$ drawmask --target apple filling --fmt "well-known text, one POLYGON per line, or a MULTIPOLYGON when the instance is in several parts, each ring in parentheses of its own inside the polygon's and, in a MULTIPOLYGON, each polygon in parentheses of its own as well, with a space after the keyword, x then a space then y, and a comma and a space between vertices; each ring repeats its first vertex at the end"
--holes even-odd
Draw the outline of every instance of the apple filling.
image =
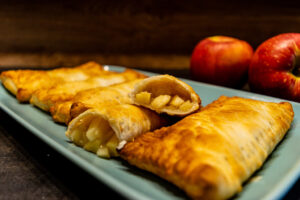
POLYGON ((141 92, 137 94, 136 95, 135 99, 138 103, 143 104, 150 104, 151 100, 151 93, 147 92, 141 92))
POLYGON ((77 145, 82 147, 86 150, 95 153, 100 157, 109 158, 114 156, 118 156, 118 152, 116 150, 117 145, 118 147, 119 141, 114 132, 110 126, 107 121, 99 117, 98 117, 88 122, 85 122, 84 126, 81 126, 76 129, 73 130, 72 137, 72 141, 77 145))
POLYGON ((160 95, 156 97, 151 100, 151 105, 150 103, 151 107, 153 107, 155 109, 160 109, 168 104, 171 99, 171 96, 167 95, 160 95))
POLYGON ((165 94, 156 96, 157 97, 153 97, 152 93, 146 91, 142 91, 142 92, 136 94, 135 96, 135 100, 138 104, 146 106, 150 106, 152 108, 156 110, 159 110, 163 108, 172 109, 178 109, 181 111, 185 112, 190 110, 193 106, 193 105, 190 100, 186 100, 181 97, 177 95, 174 96, 165 94))

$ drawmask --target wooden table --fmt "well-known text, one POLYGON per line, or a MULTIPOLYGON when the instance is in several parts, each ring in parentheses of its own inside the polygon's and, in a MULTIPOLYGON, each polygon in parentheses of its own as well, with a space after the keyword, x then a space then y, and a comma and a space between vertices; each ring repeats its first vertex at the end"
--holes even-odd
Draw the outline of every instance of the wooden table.
POLYGON ((53 200, 58 199, 86 199, 107 196, 107 199, 122 199, 122 197, 78 167, 70 161, 51 148, 45 143, 36 137, 2 110, 0 110, 0 195, 0 199, 49 199, 53 200))

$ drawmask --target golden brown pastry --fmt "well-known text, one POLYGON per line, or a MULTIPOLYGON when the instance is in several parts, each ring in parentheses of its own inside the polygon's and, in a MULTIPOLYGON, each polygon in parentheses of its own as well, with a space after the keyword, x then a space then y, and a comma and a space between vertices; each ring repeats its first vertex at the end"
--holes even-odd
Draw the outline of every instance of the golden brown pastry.
POLYGON ((142 77, 146 76, 136 71, 129 69, 127 69, 122 72, 105 71, 97 76, 88 79, 77 81, 72 81, 58 84, 47 89, 43 88, 44 89, 39 89, 34 92, 30 100, 30 103, 44 110, 45 111, 49 111, 50 108, 56 104, 60 104, 61 103, 72 99, 78 92, 89 89, 99 87, 104 87, 136 79, 142 77))
POLYGON ((121 157, 128 161, 131 164, 154 173, 173 183, 185 191, 188 195, 194 199, 226 199, 231 197, 242 189, 242 183, 250 177, 256 170, 260 168, 268 156, 284 136, 291 125, 294 113, 291 104, 286 102, 280 103, 273 103, 237 97, 222 97, 205 107, 202 111, 188 116, 172 126, 144 134, 134 139, 134 141, 127 143, 120 152, 121 157))
POLYGON ((88 62, 78 66, 69 68, 59 68, 47 71, 46 71, 52 79, 53 77, 58 78, 59 78, 66 82, 72 81, 76 81, 85 80, 92 77, 96 77, 100 75, 106 74, 107 71, 105 70, 103 66, 95 62, 91 61, 89 62, 88 62))
POLYGON ((87 110, 72 120, 69 124, 66 135, 69 139, 77 145, 89 151, 96 153, 98 156, 108 158, 114 156, 118 156, 116 149, 120 142, 131 140, 138 135, 161 127, 166 124, 166 121, 156 113, 147 109, 128 104, 112 104, 108 101, 107 104, 100 107, 87 110))
POLYGON ((78 92, 71 100, 61 103, 56 103, 50 110, 52 116, 54 121, 62 123, 68 124, 70 120, 74 118, 86 110, 90 108, 97 107, 101 107, 102 104, 106 104, 108 102, 112 104, 116 104, 125 103, 129 104, 131 101, 129 97, 129 93, 131 92, 134 87, 134 85, 142 79, 138 79, 131 81, 106 87, 102 87, 85 90, 78 92))
POLYGON ((195 92, 192 87, 182 81, 181 80, 169 75, 158 75, 145 79, 137 84, 136 85, 133 91, 130 95, 132 99, 134 104, 143 106, 159 113, 166 113, 170 115, 185 116, 192 113, 196 111, 200 108, 201 102, 200 98, 195 92))
POLYGON ((20 102, 26 102, 30 100, 32 94, 38 89, 46 89, 51 87, 62 83, 68 81, 74 81, 85 80, 89 78, 94 76, 98 76, 99 74, 103 74, 104 70, 102 66, 94 62, 88 62, 88 63, 72 68, 60 68, 52 70, 47 71, 35 70, 13 70, 5 71, 0 74, 0 79, 5 88, 7 88, 11 93, 15 95, 20 102))
POLYGON ((8 71, 5 71, 1 73, 0 78, 2 83, 5 88, 15 95, 17 99, 21 102, 24 102, 29 101, 30 98, 32 93, 38 88, 44 88, 51 87, 53 82, 61 82, 63 81, 59 78, 51 78, 46 71, 28 70, 12 70, 8 71))

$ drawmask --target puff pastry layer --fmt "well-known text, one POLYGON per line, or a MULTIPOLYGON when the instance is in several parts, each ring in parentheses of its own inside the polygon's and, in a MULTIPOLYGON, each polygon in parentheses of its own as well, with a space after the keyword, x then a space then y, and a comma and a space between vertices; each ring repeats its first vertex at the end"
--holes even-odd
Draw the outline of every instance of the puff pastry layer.
POLYGON ((185 116, 192 113, 196 111, 200 108, 201 102, 199 97, 191 87, 179 79, 169 75, 160 75, 147 78, 137 84, 136 85, 133 91, 130 95, 132 99, 134 104, 143 106, 159 113, 166 113, 170 115, 185 116))
POLYGON ((60 104, 61 103, 72 99, 78 92, 89 89, 99 87, 106 87, 112 85, 137 79, 146 76, 142 74, 130 69, 127 69, 123 72, 104 71, 97 76, 89 78, 85 80, 75 81, 71 81, 58 84, 47 89, 43 88, 44 89, 38 89, 33 93, 31 98, 30 103, 48 112, 50 108, 56 104, 60 104))
POLYGON ((83 112, 90 108, 101 107, 105 106, 107 103, 114 104, 130 104, 131 102, 129 97, 129 93, 133 90, 135 84, 143 79, 135 79, 137 80, 130 81, 123 83, 114 85, 107 87, 101 87, 84 90, 79 92, 73 97, 68 101, 61 103, 57 103, 52 107, 50 109, 51 114, 54 120, 54 121, 62 123, 68 124, 70 120, 76 117, 83 112))
POLYGON ((230 98, 223 96, 207 106, 197 113, 188 116, 172 126, 160 129, 153 132, 149 132, 138 137, 134 141, 127 143, 120 152, 121 157, 126 160, 131 164, 154 173, 173 183, 184 190, 189 196, 195 199, 225 199, 231 197, 242 189, 242 183, 250 177, 257 169, 261 167, 267 157, 281 140, 289 129, 293 119, 293 109, 290 103, 271 103, 237 97, 230 98))
POLYGON ((147 109, 128 104, 114 104, 108 103, 100 107, 87 110, 72 120, 69 124, 66 135, 69 139, 77 145, 82 147, 89 151, 96 153, 99 156, 108 158, 112 156, 118 156, 116 148, 120 142, 131 140, 138 135, 161 127, 166 124, 166 121, 156 113, 147 109))
POLYGON ((70 81, 78 81, 85 80, 91 77, 97 76, 103 74, 104 70, 102 66, 94 62, 88 62, 88 63, 72 68, 60 68, 52 70, 47 71, 35 70, 13 70, 5 71, 0 74, 0 79, 5 88, 9 90, 13 94, 15 95, 17 99, 21 102, 28 102, 35 91, 39 89, 45 89, 70 81))

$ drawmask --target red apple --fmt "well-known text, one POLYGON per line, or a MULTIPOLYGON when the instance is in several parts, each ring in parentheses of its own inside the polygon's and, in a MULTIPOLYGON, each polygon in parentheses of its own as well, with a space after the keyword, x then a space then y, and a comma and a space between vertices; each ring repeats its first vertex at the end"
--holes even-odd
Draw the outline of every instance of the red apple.
POLYGON ((238 88, 244 85, 247 79, 248 67, 250 63, 251 59, 253 55, 253 50, 251 46, 245 41, 230 37, 224 36, 214 36, 206 38, 198 43, 194 49, 191 57, 190 68, 192 77, 196 80, 209 83, 230 87, 238 88))
POLYGON ((296 101, 300 102, 300 81, 298 76, 300 75, 299 71, 300 65, 300 33, 287 33, 278 35, 267 40, 260 45, 255 52, 249 68, 249 86, 252 91, 278 97, 296 101))

